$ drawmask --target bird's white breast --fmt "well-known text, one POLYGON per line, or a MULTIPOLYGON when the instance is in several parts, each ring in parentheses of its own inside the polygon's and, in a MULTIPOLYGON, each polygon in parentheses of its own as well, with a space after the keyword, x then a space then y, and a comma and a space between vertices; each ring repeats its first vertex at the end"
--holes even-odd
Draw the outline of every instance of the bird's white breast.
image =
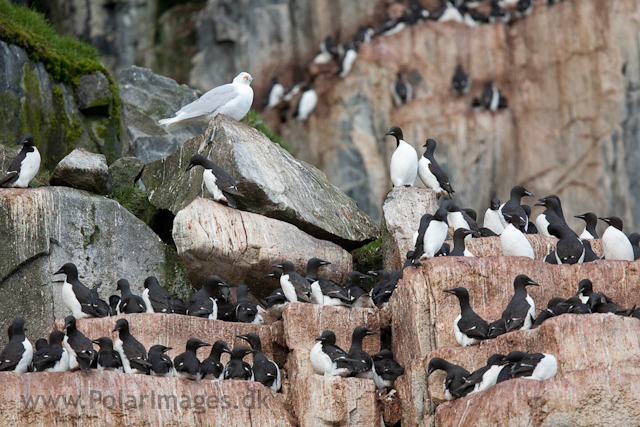
POLYGON ((323 305, 324 303, 324 296, 319 285, 319 281, 316 281, 311 284, 311 298, 312 302, 316 304, 323 305))
POLYGON ((500 220, 501 214, 497 211, 489 208, 485 213, 483 226, 500 236, 504 229, 504 226, 500 220))
POLYGON ((280 278, 281 287, 286 298, 291 302, 298 302, 297 294, 295 288, 291 282, 290 282, 288 274, 283 274, 280 278))
POLYGON ((437 179, 429 169, 430 161, 426 157, 422 156, 418 163, 418 173, 421 180, 427 188, 430 188, 437 192, 442 192, 443 190, 440 185, 437 179))
POLYGON ((478 392, 483 391, 496 384, 498 377, 504 366, 494 365, 485 372, 482 378, 481 382, 474 392, 478 392))
POLYGON ((527 294, 526 299, 526 300, 530 307, 527 313, 527 315, 524 321, 523 328, 522 326, 521 330, 526 330, 530 329, 532 325, 532 321, 535 317, 535 303, 531 296, 527 294))
POLYGON ((119 353, 123 367, 124 372, 127 373, 133 373, 128 359, 124 351, 123 345, 123 341, 118 337, 115 342, 114 345, 114 349, 119 353))
POLYGON ((226 198, 216 183, 217 180, 211 169, 204 169, 203 174, 203 180, 208 191, 213 197, 215 201, 222 201, 222 200, 226 201, 226 198))
POLYGON ((269 95, 269 98, 267 108, 272 108, 279 104, 282 99, 284 95, 284 87, 280 84, 278 83, 273 86, 271 91, 269 95))
POLYGON ((89 315, 83 312, 81 305, 73 291, 72 285, 65 280, 65 281, 62 287, 62 297, 63 301, 72 314, 76 319, 89 317, 89 315))
POLYGON ((551 236, 549 232, 548 233, 548 228, 549 224, 550 224, 546 218, 546 216, 544 213, 537 216, 535 223, 539 233, 546 236, 551 236))
POLYGON ((25 338, 22 343, 24 350, 22 354, 21 358, 16 367, 15 371, 19 373, 26 373, 28 370, 28 368, 31 364, 33 356, 33 348, 29 340, 25 338))
POLYGON ((316 107, 318 100, 317 94, 315 90, 306 90, 302 95, 299 101, 298 112, 298 120, 306 120, 316 107))
POLYGON ((390 170, 391 180, 394 186, 413 185, 417 176, 418 166, 418 159, 416 150, 402 139, 391 157, 390 170))
POLYGON ((579 237, 580 239, 589 240, 594 239, 594 237, 588 230, 587 232, 586 226, 584 230, 582 233, 579 237))
POLYGON ((149 313, 154 313, 153 307, 149 298, 149 289, 145 288, 143 291, 141 296, 144 301, 146 305, 146 312, 149 313))
POLYGON ((357 53, 354 49, 349 49, 345 54, 345 55, 342 62, 342 70, 340 74, 340 77, 344 77, 349 74, 355 61, 357 57, 357 53))
POLYGON ((333 363, 330 358, 327 354, 323 352, 322 347, 322 343, 318 341, 313 347, 310 353, 310 359, 316 373, 322 375, 324 375, 329 372, 333 371, 333 363))
POLYGON ((35 177, 39 170, 41 161, 41 156, 39 152, 35 146, 33 151, 26 154, 25 158, 22 162, 20 168, 19 176, 18 180, 14 183, 14 187, 24 188, 28 187, 31 180, 35 177))
POLYGON ((469 337, 460 330, 458 323, 462 317, 461 313, 454 321, 454 333, 457 341, 460 345, 464 347, 474 345, 480 341, 477 339, 469 337))
POLYGON ((510 223, 505 229, 501 235, 501 243, 503 256, 520 256, 527 257, 531 259, 535 259, 535 255, 532 246, 521 231, 517 229, 510 223))
POLYGON ((603 249, 606 260, 622 260, 633 261, 634 259, 633 248, 627 236, 623 232, 612 226, 609 226, 603 234, 602 239, 603 249))
POLYGON ((432 220, 426 230, 424 237, 424 241, 423 248, 425 257, 434 257, 436 253, 440 250, 446 238, 448 227, 443 221, 432 220))
POLYGON ((530 379, 540 380, 540 381, 552 378, 556 375, 557 371, 557 361, 554 356, 549 354, 545 354, 543 358, 536 366, 531 376, 523 378, 530 379))

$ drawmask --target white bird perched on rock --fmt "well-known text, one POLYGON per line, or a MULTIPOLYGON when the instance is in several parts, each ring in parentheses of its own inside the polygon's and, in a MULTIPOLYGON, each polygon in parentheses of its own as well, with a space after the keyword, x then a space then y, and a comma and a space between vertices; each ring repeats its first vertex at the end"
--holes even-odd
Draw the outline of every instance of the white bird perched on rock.
POLYGON ((159 124, 164 125, 168 131, 184 126, 194 125, 199 126, 204 126, 208 125, 209 121, 219 114, 223 114, 233 118, 238 121, 245 117, 249 110, 253 102, 253 91, 250 85, 252 81, 251 75, 245 72, 242 72, 234 78, 232 83, 223 85, 210 90, 197 100, 183 107, 177 112, 175 117, 159 120, 159 124))

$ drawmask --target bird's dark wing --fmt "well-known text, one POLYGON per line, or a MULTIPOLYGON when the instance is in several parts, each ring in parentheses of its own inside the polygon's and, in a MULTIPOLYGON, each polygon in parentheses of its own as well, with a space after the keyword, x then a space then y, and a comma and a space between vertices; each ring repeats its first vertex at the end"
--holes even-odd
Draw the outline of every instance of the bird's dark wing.
POLYGON ((483 339, 487 339, 489 332, 489 326, 487 322, 474 312, 462 317, 458 323, 458 327, 461 332, 472 338, 483 339))
POLYGON ((442 188, 450 194, 454 194, 455 192, 450 184, 448 176, 440 166, 439 164, 432 160, 429 165, 429 169, 434 176, 435 176, 439 183, 442 188))
POLYGON ((216 184, 221 191, 242 197, 244 195, 237 190, 237 184, 234 178, 222 169, 216 165, 213 164, 212 171, 216 178, 216 184))

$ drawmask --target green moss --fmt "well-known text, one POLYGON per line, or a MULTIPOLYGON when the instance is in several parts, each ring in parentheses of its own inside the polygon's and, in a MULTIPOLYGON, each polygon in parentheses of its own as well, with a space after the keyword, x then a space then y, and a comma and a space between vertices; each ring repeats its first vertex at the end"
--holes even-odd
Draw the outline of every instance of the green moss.
POLYGON ((163 287, 175 298, 180 298, 186 301, 190 296, 192 292, 186 278, 186 275, 182 261, 174 247, 170 245, 165 245, 165 261, 162 266, 165 280, 162 283, 163 287))
POLYGON ((117 86, 112 76, 100 61, 98 52, 96 48, 77 39, 62 36, 58 34, 43 15, 29 8, 12 4, 5 0, 0 0, 0 39, 7 43, 16 45, 26 50, 31 60, 35 62, 42 62, 50 76, 57 81, 77 86, 81 75, 100 72, 108 77, 110 90, 113 94, 113 108, 111 112, 111 117, 119 121, 120 105, 117 86))
POLYGON ((65 132, 65 142, 68 148, 68 152, 72 151, 75 145, 74 142, 79 139, 83 132, 83 128, 81 120, 75 115, 73 115, 71 122, 66 125, 65 132))
POLYGON ((279 145, 284 149, 293 155, 292 147, 285 142, 281 137, 267 126, 261 119, 258 113, 254 110, 250 110, 248 114, 243 118, 241 122, 253 127, 258 130, 264 134, 273 142, 279 145))
POLYGON ((150 226, 154 217, 158 211, 148 200, 148 196, 144 191, 137 187, 120 189, 111 194, 111 198, 117 201, 122 206, 138 218, 150 226))
POLYGON ((365 274, 369 271, 383 269, 382 238, 378 238, 378 239, 362 247, 351 252, 353 258, 354 270, 365 274))

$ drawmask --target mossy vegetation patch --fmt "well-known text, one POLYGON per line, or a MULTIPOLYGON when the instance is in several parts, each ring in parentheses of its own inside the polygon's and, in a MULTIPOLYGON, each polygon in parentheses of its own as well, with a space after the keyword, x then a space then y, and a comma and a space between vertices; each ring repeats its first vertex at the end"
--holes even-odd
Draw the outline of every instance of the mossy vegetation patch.
POLYGON ((362 247, 351 252, 353 259, 353 270, 366 274, 370 271, 383 269, 383 261, 382 238, 379 238, 362 247))
POLYGON ((268 127, 262 120, 257 112, 251 109, 248 114, 241 120, 241 122, 253 127, 258 130, 264 134, 273 142, 279 145, 284 149, 293 155, 292 147, 285 142, 279 135, 268 127))
POLYGON ((109 195, 112 199, 116 200, 119 204, 148 225, 151 226, 154 218, 158 211, 159 210, 149 202, 147 193, 138 187, 134 187, 130 188, 122 188, 109 195))

